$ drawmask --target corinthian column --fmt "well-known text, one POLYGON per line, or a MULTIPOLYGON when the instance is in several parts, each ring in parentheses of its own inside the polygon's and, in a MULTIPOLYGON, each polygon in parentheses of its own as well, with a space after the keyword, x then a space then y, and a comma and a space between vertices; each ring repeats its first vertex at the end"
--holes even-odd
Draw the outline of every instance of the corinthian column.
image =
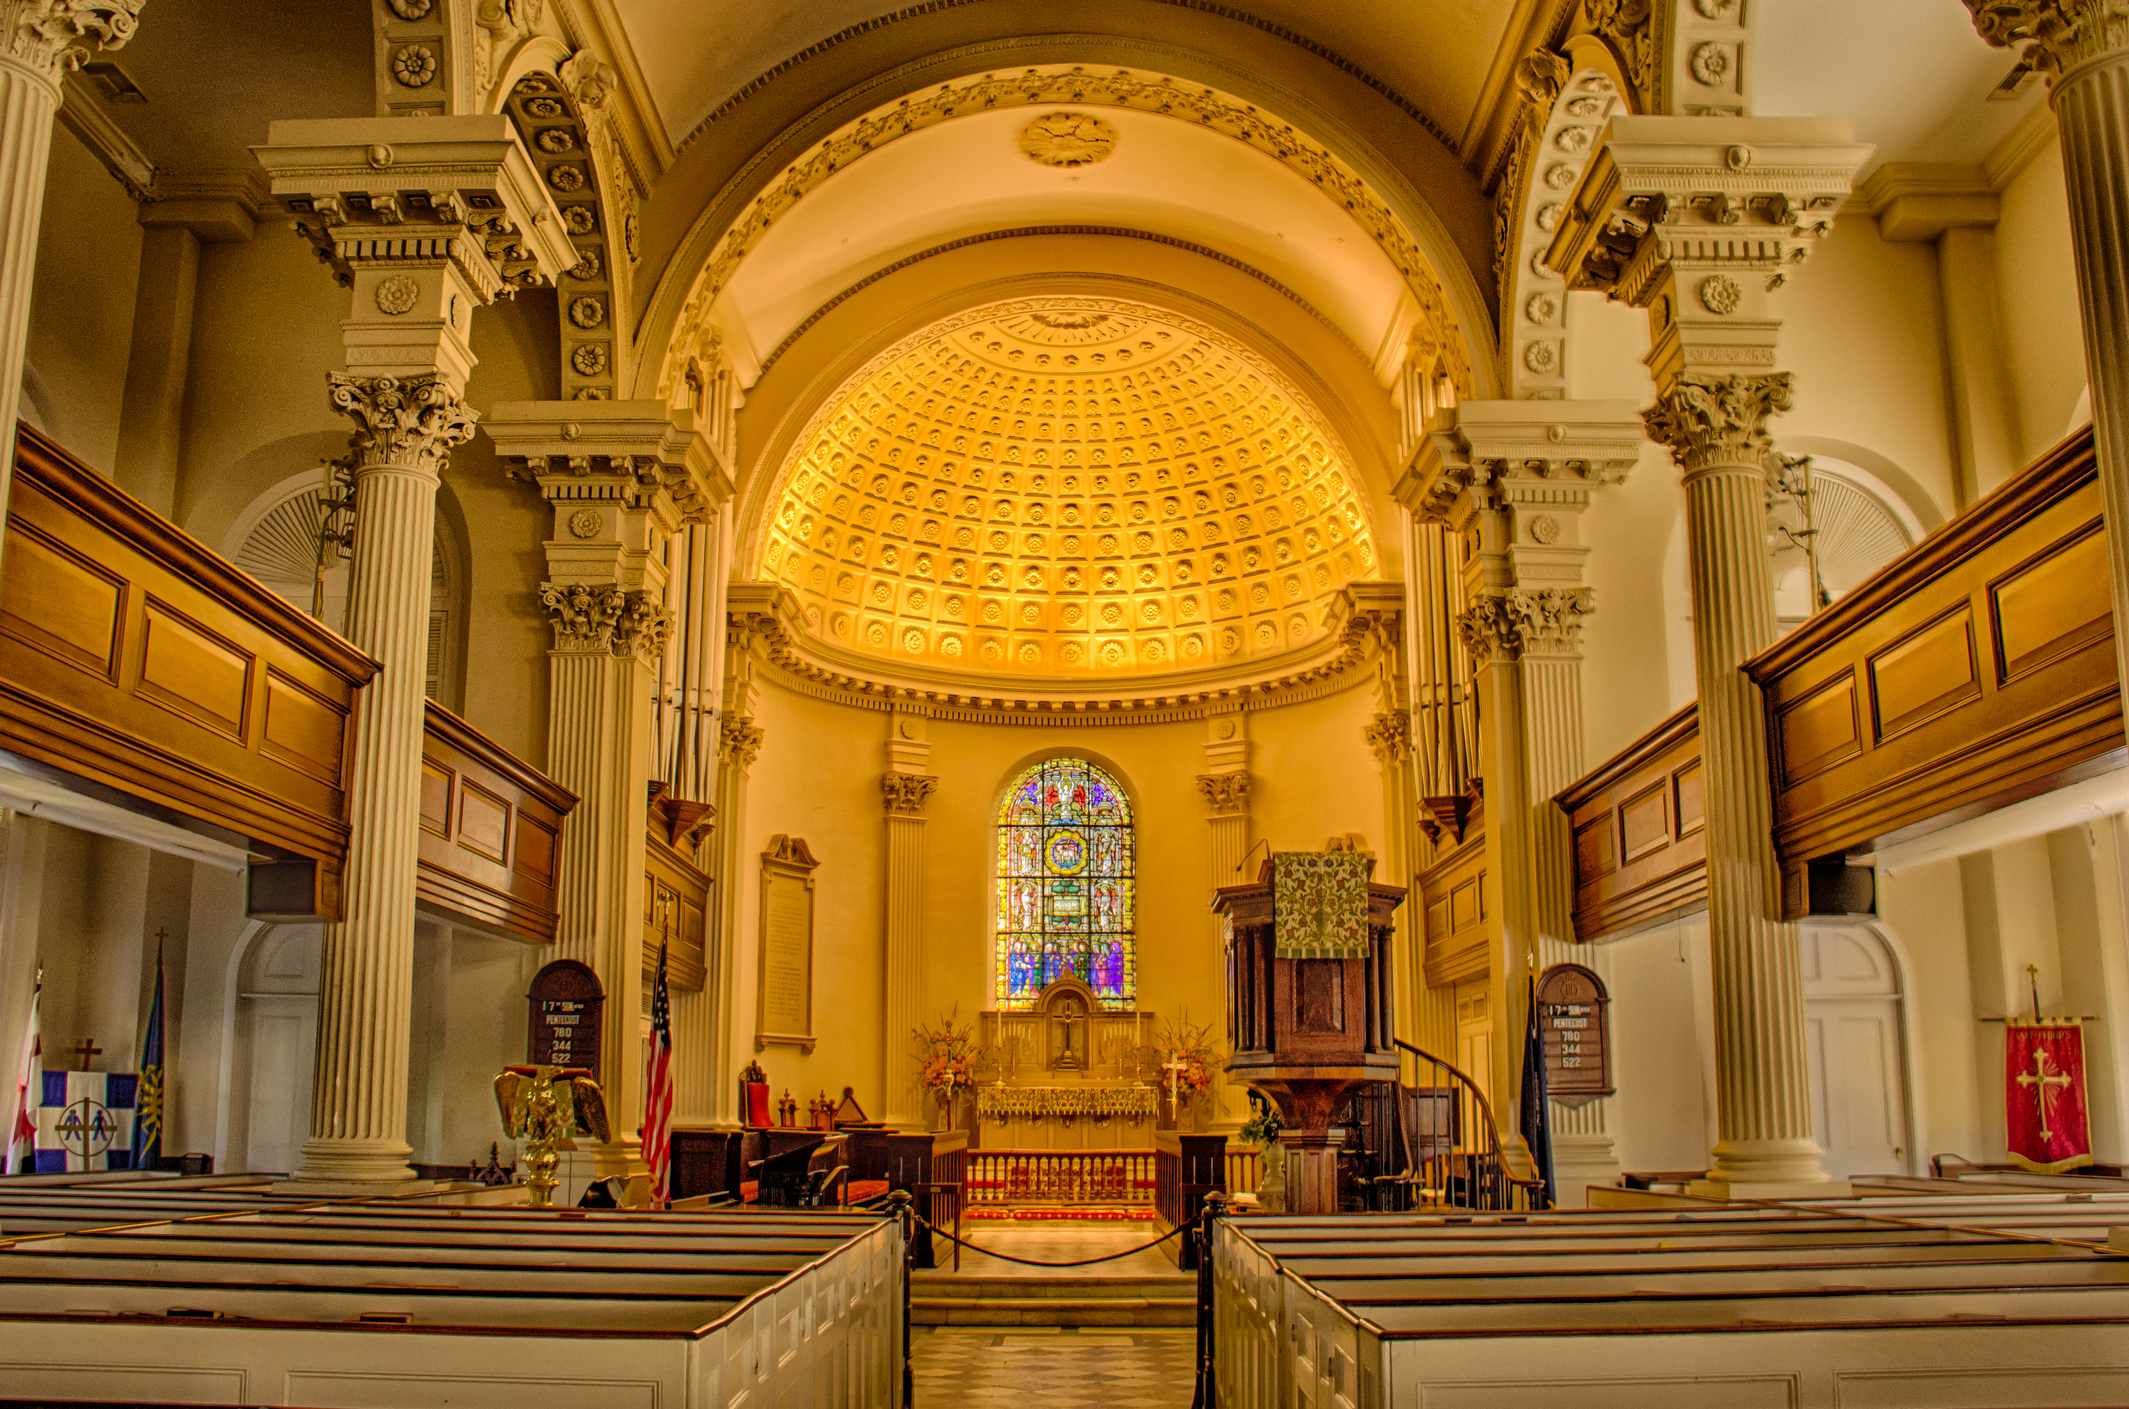
POLYGON ((1826 232, 1870 149, 1853 145, 1845 120, 1615 118, 1545 258, 1577 288, 1595 288, 1649 311, 1657 405, 1643 415, 1651 437, 1669 447, 1683 474, 1706 797, 1710 927, 1720 1134, 1708 1176, 1696 1188, 1715 1197, 1773 1197, 1832 1189, 1812 1130, 1800 957, 1795 926, 1782 921, 1771 829, 1771 789, 1760 695, 1739 667, 1776 639, 1766 519, 1768 416, 1790 406, 1790 378, 1773 370, 1776 332, 1771 297, 1826 232))
POLYGON ((886 901, 882 1025, 882 1077, 887 1122, 920 1125, 928 1123, 914 1061, 911 1036, 920 1021, 925 969, 924 922, 925 873, 928 859, 926 806, 940 779, 927 773, 930 749, 924 715, 899 710, 890 716, 888 767, 880 779, 887 827, 886 901))
POLYGON ((4 533, 15 446, 16 409, 21 388, 53 120, 62 100, 61 77, 88 57, 82 40, 117 49, 132 35, 145 0, 0 0, 0 391, 5 455, 0 457, 0 533, 4 533))
MULTIPOLYGON (((1446 409, 1419 446, 1397 493, 1417 517, 1461 533, 1474 548, 1466 567, 1470 605, 1458 621, 1485 687, 1480 713, 1487 739, 1488 849, 1502 888, 1502 925, 1493 972, 1518 976, 1493 985, 1493 1011, 1505 1016, 1496 1024, 1493 1081, 1497 1113, 1517 1107, 1530 962, 1600 964, 1573 933, 1571 837, 1554 795, 1582 775, 1584 726, 1580 694, 1581 634, 1595 596, 1582 580, 1587 554, 1580 523, 1600 486, 1623 482, 1645 443, 1640 416, 1631 402, 1487 401, 1446 409)), ((1555 1162, 1564 1201, 1577 1203, 1584 1185, 1610 1182, 1618 1171, 1601 1101, 1555 1113, 1555 1162)))
MULTIPOLYGON (((499 402, 486 424, 509 476, 535 484, 554 514, 539 602, 555 630, 550 666, 548 772, 581 799, 564 830, 560 866, 558 952, 590 965, 605 989, 607 1019, 598 1069, 615 1139, 594 1149, 593 1178, 642 1173, 637 1129, 644 1095, 638 1019, 644 1007, 646 819, 657 680, 674 616, 665 608, 667 543, 682 526, 705 522, 729 496, 730 485, 687 411, 670 411, 662 401, 499 402)), ((676 993, 674 1047, 701 1050, 712 1040, 699 997, 676 993)), ((701 1106, 711 1093, 682 1092, 685 1109, 701 1106)), ((690 1059, 679 1061, 681 1073, 700 1070, 690 1059)))
MULTIPOLYGON (((2129 248, 2123 233, 2129 230, 2129 0, 1965 0, 1981 36, 1995 46, 2021 47, 2027 60, 2049 75, 2050 101, 2057 119, 2076 262, 2096 446, 2111 561, 2115 620, 2129 622, 2129 248)), ((2129 652, 2117 652, 2125 699, 2129 701, 2129 652)))
POLYGON ((417 845, 435 490, 448 448, 471 437, 474 415, 463 404, 473 308, 514 290, 552 277, 576 258, 506 117, 282 121, 271 126, 272 145, 254 149, 278 199, 352 296, 351 316, 342 323, 350 371, 329 376, 331 402, 356 422, 351 446, 357 517, 350 565, 349 638, 384 664, 363 700, 351 797, 353 821, 342 922, 325 927, 311 1133, 298 1179, 306 1184, 367 1185, 412 1179, 405 1128, 417 845))

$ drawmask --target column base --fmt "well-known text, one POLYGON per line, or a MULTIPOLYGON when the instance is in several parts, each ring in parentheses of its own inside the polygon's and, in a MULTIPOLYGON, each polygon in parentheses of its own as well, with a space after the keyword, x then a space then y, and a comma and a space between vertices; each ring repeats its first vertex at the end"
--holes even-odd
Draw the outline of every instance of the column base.
POLYGON ((388 1192, 387 1186, 416 1182, 418 1176, 410 1166, 411 1147, 397 1140, 315 1139, 304 1143, 302 1167, 294 1173, 290 1182, 311 1185, 356 1186, 373 1193, 388 1192))
MULTIPOLYGON (((1810 1138, 1785 1138, 1781 1139, 1721 1140, 1711 1150, 1712 1166, 1699 1183, 1762 1187, 1788 1187, 1832 1183, 1824 1169, 1822 1149, 1810 1138)), ((1777 1197, 1773 1195, 1741 1194, 1736 1197, 1777 1197)))

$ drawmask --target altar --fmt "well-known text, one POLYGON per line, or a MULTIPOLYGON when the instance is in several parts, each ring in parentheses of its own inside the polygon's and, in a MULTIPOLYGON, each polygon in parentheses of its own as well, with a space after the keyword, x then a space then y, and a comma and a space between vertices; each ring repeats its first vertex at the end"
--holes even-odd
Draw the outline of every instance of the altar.
POLYGON ((975 1144, 987 1150, 1150 1150, 1168 1111, 1156 1052, 1155 1019, 1151 1012, 1102 1010, 1091 987, 1068 976, 1050 983, 1027 1011, 987 1011, 980 1016, 980 1040, 986 1059, 975 1094, 975 1144))

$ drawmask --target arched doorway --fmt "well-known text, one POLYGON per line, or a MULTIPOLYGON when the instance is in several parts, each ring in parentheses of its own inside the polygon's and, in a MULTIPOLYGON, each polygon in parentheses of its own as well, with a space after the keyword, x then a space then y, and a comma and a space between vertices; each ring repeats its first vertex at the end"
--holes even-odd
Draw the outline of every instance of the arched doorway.
POLYGON ((1800 943, 1805 985, 1807 1042, 1815 1130, 1825 1151, 1827 1172, 1835 1178, 1911 1171, 1913 1150, 1902 973, 1898 961, 1887 941, 1870 925, 1801 925, 1800 943))
POLYGON ((231 1107, 226 1152, 232 1168, 249 1171, 293 1171, 301 1165, 301 1149, 309 1134, 310 1102, 316 1048, 322 941, 321 926, 285 925, 266 928, 239 954, 229 1084, 231 1107))

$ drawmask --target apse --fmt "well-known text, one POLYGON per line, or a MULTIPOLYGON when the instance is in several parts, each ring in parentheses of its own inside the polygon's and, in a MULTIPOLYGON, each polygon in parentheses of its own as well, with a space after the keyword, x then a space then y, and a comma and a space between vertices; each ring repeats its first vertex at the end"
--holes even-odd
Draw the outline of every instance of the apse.
POLYGON ((1325 609, 1344 585, 1377 572, 1376 534, 1350 455, 1308 397, 1240 340, 1171 310, 1117 298, 1048 297, 989 303, 926 326, 875 356, 821 405, 786 461, 759 549, 759 576, 786 585, 801 602, 805 626, 823 643, 901 666, 997 675, 1103 677, 1187 674, 1307 651, 1326 635, 1325 609))

